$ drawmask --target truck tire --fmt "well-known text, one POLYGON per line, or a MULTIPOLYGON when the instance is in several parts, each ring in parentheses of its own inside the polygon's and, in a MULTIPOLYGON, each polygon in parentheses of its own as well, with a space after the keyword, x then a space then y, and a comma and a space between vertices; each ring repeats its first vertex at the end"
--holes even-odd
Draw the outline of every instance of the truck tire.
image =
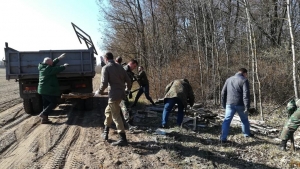
POLYGON ((33 108, 33 112, 37 114, 41 113, 43 109, 42 97, 39 95, 37 95, 37 96, 31 99, 32 106, 33 108))
POLYGON ((93 98, 92 97, 84 100, 84 104, 85 110, 89 111, 92 110, 93 110, 93 98))
POLYGON ((33 114, 34 113, 31 101, 31 99, 23 99, 23 103, 24 109, 27 114, 33 114))
POLYGON ((85 108, 85 100, 83 99, 78 98, 77 100, 76 98, 76 103, 77 103, 75 107, 77 110, 83 111, 85 108))

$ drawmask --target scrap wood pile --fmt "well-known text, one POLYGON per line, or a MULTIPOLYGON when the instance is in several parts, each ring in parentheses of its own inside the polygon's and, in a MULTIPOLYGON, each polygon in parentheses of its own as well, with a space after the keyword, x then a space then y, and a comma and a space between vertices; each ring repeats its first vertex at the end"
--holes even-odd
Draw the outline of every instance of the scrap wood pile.
MULTIPOLYGON (((188 107, 185 111, 185 115, 183 121, 183 127, 190 128, 194 130, 197 130, 197 128, 202 127, 207 127, 211 126, 220 125, 221 119, 217 118, 218 114, 213 113, 209 110, 203 109, 201 104, 195 104, 192 108, 188 107)), ((160 99, 159 100, 155 102, 157 106, 149 106, 144 109, 146 110, 139 110, 136 112, 135 119, 139 122, 145 124, 147 121, 153 123, 160 124, 161 120, 161 114, 157 116, 157 113, 162 113, 164 108, 163 101, 164 100, 160 99), (156 117, 156 119, 153 118, 156 117), (148 119, 151 118, 151 120, 148 119)), ((177 117, 177 110, 178 112, 177 106, 175 106, 169 116, 169 119, 176 119, 177 117)))
MULTIPOLYGON (((221 126, 224 118, 225 112, 225 110, 220 110, 220 109, 214 112, 210 110, 205 109, 201 104, 197 103, 195 103, 193 107, 188 107, 186 111, 185 110, 185 114, 183 122, 183 127, 190 128, 193 130, 196 130, 202 127, 204 127, 221 126)), ((159 99, 159 100, 155 102, 157 106, 148 106, 145 110, 141 110, 137 112, 137 116, 147 119, 146 117, 152 117, 151 123, 152 122, 158 124, 161 122, 161 114, 157 116, 157 113, 162 113, 164 108, 163 101, 163 99, 159 99), (156 119, 152 118, 156 116, 156 119)), ((254 120, 249 119, 249 122, 251 127, 250 130, 254 132, 258 132, 264 134, 278 134, 279 130, 266 125, 264 121, 254 120)), ((239 117, 237 113, 232 120, 231 125, 236 125, 240 126, 241 124, 240 118, 239 117)), ((177 108, 176 105, 171 114, 170 112, 170 116, 169 119, 173 118, 176 119, 177 115, 177 108)), ((147 120, 145 120, 140 121, 144 123, 147 120)))
POLYGON ((185 126, 194 129, 192 130, 197 130, 198 127, 209 127, 218 126, 221 124, 221 120, 218 118, 218 114, 214 113, 211 111, 204 108, 203 107, 201 104, 196 104, 192 107, 188 107, 188 108, 185 112, 185 117, 183 121, 183 126, 185 126))

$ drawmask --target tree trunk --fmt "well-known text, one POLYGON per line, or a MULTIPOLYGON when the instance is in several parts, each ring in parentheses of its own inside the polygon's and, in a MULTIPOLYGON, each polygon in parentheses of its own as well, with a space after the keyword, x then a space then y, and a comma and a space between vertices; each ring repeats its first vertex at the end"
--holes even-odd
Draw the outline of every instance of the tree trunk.
POLYGON ((249 9, 249 5, 247 0, 244 0, 245 5, 245 9, 247 18, 247 24, 249 39, 250 48, 251 52, 252 64, 252 72, 253 72, 252 76, 253 96, 254 108, 257 108, 256 93, 255 95, 256 90, 255 85, 255 60, 253 42, 252 35, 252 31, 250 19, 249 9))
POLYGON ((297 99, 299 98, 298 95, 297 78, 296 77, 297 72, 296 65, 295 51, 294 46, 294 40, 292 24, 290 14, 291 10, 290 12, 290 0, 287 0, 287 15, 288 23, 290 34, 291 42, 291 46, 293 61, 293 80, 294 86, 295 98, 297 99))

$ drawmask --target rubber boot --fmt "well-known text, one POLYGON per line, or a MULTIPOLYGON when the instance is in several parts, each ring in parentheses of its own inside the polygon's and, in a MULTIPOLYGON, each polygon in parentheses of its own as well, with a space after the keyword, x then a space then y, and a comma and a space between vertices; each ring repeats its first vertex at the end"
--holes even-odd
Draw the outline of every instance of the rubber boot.
POLYGON ((114 146, 127 146, 128 144, 126 137, 126 134, 124 133, 119 133, 120 139, 117 141, 112 143, 111 145, 114 146))
POLYGON ((106 142, 108 139, 109 131, 109 127, 107 126, 105 126, 104 131, 101 135, 102 139, 104 139, 106 142))
POLYGON ((51 122, 48 118, 48 115, 46 115, 40 114, 39 116, 41 119, 41 124, 52 124, 52 120, 51 122))
POLYGON ((286 151, 287 141, 288 140, 282 140, 280 146, 279 144, 279 149, 283 151, 286 151))

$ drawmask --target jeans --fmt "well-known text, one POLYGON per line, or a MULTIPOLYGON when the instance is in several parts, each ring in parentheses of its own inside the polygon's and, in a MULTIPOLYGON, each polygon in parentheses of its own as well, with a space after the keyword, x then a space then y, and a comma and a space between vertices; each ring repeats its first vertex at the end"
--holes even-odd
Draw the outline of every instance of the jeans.
POLYGON ((166 98, 164 101, 164 108, 162 118, 162 125, 166 125, 168 121, 168 118, 169 114, 177 102, 178 108, 177 121, 177 125, 181 125, 182 121, 183 121, 184 111, 183 112, 184 107, 182 101, 178 98, 166 98))
POLYGON ((227 136, 229 132, 230 124, 234 115, 236 112, 238 113, 242 123, 242 131, 245 137, 250 135, 250 126, 248 118, 248 115, 244 113, 245 107, 243 106, 230 105, 226 105, 225 116, 222 126, 222 131, 220 140, 225 141, 227 140, 227 136))
POLYGON ((43 111, 40 113, 43 115, 48 116, 53 110, 57 105, 57 102, 58 96, 44 95, 42 93, 41 97, 42 95, 43 107, 43 111))
POLYGON ((149 85, 144 85, 146 86, 140 86, 140 87, 137 94, 135 98, 134 104, 136 104, 141 95, 144 93, 147 100, 149 100, 154 106, 154 103, 152 99, 149 95, 149 85))

